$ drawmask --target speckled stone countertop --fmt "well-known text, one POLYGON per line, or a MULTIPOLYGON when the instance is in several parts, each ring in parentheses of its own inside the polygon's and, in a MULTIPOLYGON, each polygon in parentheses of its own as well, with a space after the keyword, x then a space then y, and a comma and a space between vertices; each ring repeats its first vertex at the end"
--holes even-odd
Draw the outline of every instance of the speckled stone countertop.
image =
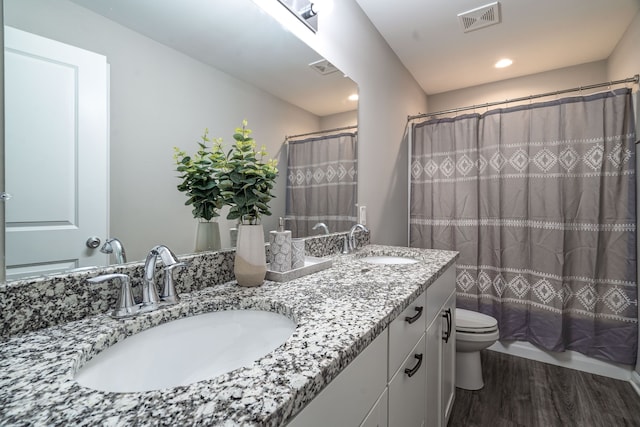
POLYGON ((238 425, 277 426, 286 424, 334 378, 458 257, 456 252, 371 245, 349 255, 337 256, 329 269, 288 282, 279 283, 267 281, 258 288, 242 288, 231 282, 182 295, 181 303, 124 321, 113 320, 106 315, 99 315, 12 337, 0 345, 0 425, 108 425, 117 426, 140 425, 238 425), (216 310, 254 308, 278 312, 291 318, 298 324, 295 332, 284 344, 247 367, 237 369, 209 380, 170 389, 131 393, 108 393, 85 388, 76 383, 73 376, 85 362, 101 350, 134 333, 173 319, 216 310), (412 265, 372 265, 358 259, 371 254, 415 257, 423 261, 412 265))

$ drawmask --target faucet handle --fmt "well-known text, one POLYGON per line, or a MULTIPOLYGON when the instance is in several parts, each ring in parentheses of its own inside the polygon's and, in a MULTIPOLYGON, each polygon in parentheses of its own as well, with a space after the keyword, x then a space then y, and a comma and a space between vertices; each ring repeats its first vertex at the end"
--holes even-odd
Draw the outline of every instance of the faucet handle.
POLYGON ((349 254, 350 252, 349 240, 347 235, 345 235, 343 241, 343 247, 342 254, 349 254))
POLYGON ((160 299, 167 304, 177 304, 180 300, 175 288, 175 283, 173 277, 173 273, 174 269, 188 266, 189 264, 185 262, 179 262, 169 265, 164 268, 165 273, 163 283, 163 289, 160 295, 160 299))
POLYGON ((107 274, 87 279, 88 282, 93 284, 100 283, 116 279, 120 281, 120 289, 116 306, 108 313, 112 318, 119 319, 130 317, 135 315, 139 309, 139 305, 135 303, 133 296, 130 279, 128 275, 119 273, 115 273, 111 274, 107 274))

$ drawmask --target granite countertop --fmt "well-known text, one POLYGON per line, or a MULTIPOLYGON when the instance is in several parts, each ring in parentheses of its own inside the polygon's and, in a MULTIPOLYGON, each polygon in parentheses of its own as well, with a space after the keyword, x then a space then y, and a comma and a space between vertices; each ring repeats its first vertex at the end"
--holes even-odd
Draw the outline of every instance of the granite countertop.
POLYGON ((322 390, 336 376, 457 258, 456 252, 369 245, 353 254, 337 256, 329 269, 288 282, 277 283, 268 281, 258 288, 242 288, 231 282, 182 295, 179 304, 123 321, 100 315, 16 336, 0 344, 0 425, 210 425, 233 426, 240 425, 277 426, 285 424, 322 390), (282 346, 258 360, 251 367, 240 368, 212 379, 170 389, 131 393, 110 393, 84 388, 74 381, 74 374, 86 361, 101 350, 134 333, 173 319, 216 310, 241 308, 265 309, 286 315, 298 323, 295 332, 282 346), (372 265, 358 259, 367 254, 409 256, 423 261, 412 265, 372 265))

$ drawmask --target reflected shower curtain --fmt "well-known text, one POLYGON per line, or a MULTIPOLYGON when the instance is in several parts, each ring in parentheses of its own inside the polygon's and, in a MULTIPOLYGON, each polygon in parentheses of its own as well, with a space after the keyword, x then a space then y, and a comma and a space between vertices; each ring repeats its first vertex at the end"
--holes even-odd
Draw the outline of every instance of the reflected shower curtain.
POLYGON ((637 318, 635 176, 635 139, 630 89, 509 108, 445 119, 433 120, 415 125, 413 133, 411 168, 410 246, 461 251, 457 267, 457 307, 483 312, 498 319, 501 340, 524 340, 553 351, 574 350, 593 357, 626 364, 635 364, 637 347, 637 318))
POLYGON ((294 237, 320 234, 321 230, 312 230, 315 224, 321 222, 326 224, 330 232, 334 232, 348 230, 356 221, 357 179, 357 133, 342 133, 334 135, 323 136, 288 142, 288 155, 286 201, 286 216, 293 219, 288 223, 294 237))

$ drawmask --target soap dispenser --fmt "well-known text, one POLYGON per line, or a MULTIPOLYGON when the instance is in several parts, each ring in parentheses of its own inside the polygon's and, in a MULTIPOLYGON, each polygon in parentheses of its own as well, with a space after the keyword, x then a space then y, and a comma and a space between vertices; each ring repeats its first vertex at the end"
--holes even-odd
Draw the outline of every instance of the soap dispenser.
POLYGON ((277 272, 285 272, 291 270, 291 264, 292 260, 291 255, 291 230, 285 230, 284 222, 284 218, 280 217, 279 220, 278 231, 270 231, 270 270, 277 272))

